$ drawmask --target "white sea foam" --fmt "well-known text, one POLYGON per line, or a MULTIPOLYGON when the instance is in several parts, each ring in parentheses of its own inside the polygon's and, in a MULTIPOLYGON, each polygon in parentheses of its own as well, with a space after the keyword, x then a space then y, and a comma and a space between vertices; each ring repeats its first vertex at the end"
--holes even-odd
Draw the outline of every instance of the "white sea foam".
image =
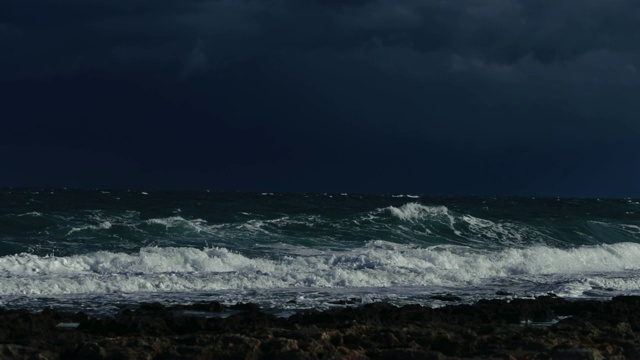
POLYGON ((485 245, 495 244, 516 246, 527 242, 531 243, 535 240, 541 240, 552 241, 552 239, 532 228, 525 225, 509 222, 496 222, 485 219, 478 218, 470 215, 462 215, 459 220, 468 226, 468 231, 461 231, 470 241, 478 242, 485 245))
POLYGON ((17 215, 19 217, 30 216, 37 217, 41 217, 42 215, 42 213, 34 211, 26 213, 17 215))
POLYGON ((408 203, 398 207, 391 206, 386 209, 391 213, 391 215, 399 219, 407 221, 417 221, 427 219, 436 218, 436 217, 440 218, 444 217, 448 218, 450 223, 453 224, 454 220, 453 216, 449 212, 448 208, 445 206, 427 206, 417 203, 408 203))
POLYGON ((97 225, 86 225, 78 227, 73 227, 66 235, 70 235, 76 232, 78 232, 86 230, 99 230, 110 229, 112 226, 111 222, 107 221, 102 221, 104 222, 101 222, 97 225))
POLYGON ((72 226, 67 232, 67 236, 80 232, 108 230, 114 227, 123 227, 131 229, 135 231, 145 231, 144 228, 151 226, 161 226, 167 231, 174 229, 185 229, 194 233, 212 234, 216 234, 217 226, 208 225, 206 220, 200 219, 186 219, 180 216, 172 216, 164 218, 153 218, 144 220, 140 219, 140 214, 134 211, 130 211, 116 215, 109 215, 105 214, 100 211, 92 211, 88 217, 84 219, 63 218, 62 221, 69 223, 76 223, 76 226, 72 226))
POLYGON ((331 250, 304 252, 275 259, 253 258, 222 248, 168 248, 149 247, 132 254, 115 253, 104 251, 64 257, 23 254, 0 257, 0 296, 24 295, 39 296, 92 293, 169 292, 183 292, 252 289, 341 288, 443 287, 465 289, 484 286, 507 279, 515 286, 541 285, 557 286, 574 295, 595 287, 606 287, 621 291, 640 291, 640 276, 631 275, 623 279, 612 276, 619 273, 632 274, 640 267, 640 244, 624 243, 563 249, 541 246, 495 252, 483 251, 457 246, 442 246, 423 248, 378 241, 374 241, 361 248, 342 251, 331 250), (565 285, 573 282, 577 284, 572 291, 565 285), (579 282, 584 278, 594 279, 589 282, 579 282))
POLYGON ((64 232, 65 236, 90 235, 96 236, 111 231, 116 234, 124 229, 143 235, 157 236, 163 233, 180 233, 186 236, 196 236, 221 240, 235 238, 242 238, 249 239, 254 235, 280 237, 289 227, 306 228, 311 229, 317 226, 324 226, 339 227, 340 223, 334 223, 317 215, 305 215, 285 216, 269 219, 263 219, 250 213, 244 212, 239 213, 250 218, 242 222, 210 223, 206 220, 198 218, 188 218, 181 216, 182 212, 177 209, 172 216, 147 219, 141 219, 139 212, 131 211, 118 214, 107 214, 98 210, 87 211, 85 216, 72 218, 61 218, 59 222, 68 224, 64 232))
POLYGON ((147 224, 161 225, 165 227, 166 229, 180 227, 185 227, 190 229, 196 232, 207 231, 208 227, 206 226, 207 222, 202 219, 193 219, 187 220, 182 217, 178 216, 171 216, 173 217, 161 218, 154 218, 142 221, 147 224))

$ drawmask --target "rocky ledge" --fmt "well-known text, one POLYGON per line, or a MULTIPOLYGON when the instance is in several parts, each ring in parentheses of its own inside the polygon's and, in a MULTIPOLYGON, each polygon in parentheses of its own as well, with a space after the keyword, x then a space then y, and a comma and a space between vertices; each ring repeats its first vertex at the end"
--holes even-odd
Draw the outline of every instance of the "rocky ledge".
POLYGON ((215 302, 182 306, 166 307, 160 304, 141 304, 136 310, 125 310, 114 316, 101 318, 89 317, 82 313, 65 313, 47 309, 39 313, 17 310, 0 309, 0 359, 469 359, 640 359, 640 297, 617 297, 609 301, 570 301, 552 296, 544 296, 534 299, 484 300, 472 305, 453 305, 434 309, 417 305, 398 307, 385 303, 376 303, 353 307, 340 307, 321 312, 302 312, 285 319, 264 312, 251 303, 227 307, 215 302))

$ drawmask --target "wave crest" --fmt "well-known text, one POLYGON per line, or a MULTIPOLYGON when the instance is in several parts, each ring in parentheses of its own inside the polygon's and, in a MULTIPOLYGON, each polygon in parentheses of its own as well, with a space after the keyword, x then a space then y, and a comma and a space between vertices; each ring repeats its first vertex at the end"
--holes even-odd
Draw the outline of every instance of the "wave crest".
POLYGON ((398 207, 391 206, 387 208, 392 216, 404 221, 416 221, 428 219, 447 217, 452 223, 453 218, 449 213, 447 206, 427 206, 417 203, 411 202, 398 207))
MULTIPOLYGON (((128 254, 103 251, 81 255, 62 257, 25 254, 0 257, 0 295, 53 295, 87 293, 168 291, 205 291, 231 289, 280 289, 301 287, 344 288, 409 286, 428 286, 465 287, 503 281, 543 284, 569 278, 637 271, 640 263, 640 244, 624 243, 563 249, 541 246, 499 251, 482 251, 459 246, 418 247, 373 240, 360 248, 342 251, 311 252, 307 255, 285 256, 279 259, 254 258, 223 248, 168 248, 150 247, 141 249, 138 253, 128 254)), ((627 290, 636 282, 640 288, 640 281, 635 274, 634 279, 620 284, 627 290)), ((614 280, 601 280, 611 286, 617 286, 614 280)))

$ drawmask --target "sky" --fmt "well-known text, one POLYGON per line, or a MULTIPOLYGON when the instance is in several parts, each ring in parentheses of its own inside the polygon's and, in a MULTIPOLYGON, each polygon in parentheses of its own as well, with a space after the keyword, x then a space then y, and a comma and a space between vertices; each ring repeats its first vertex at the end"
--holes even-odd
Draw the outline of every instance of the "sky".
POLYGON ((483 195, 617 197, 640 197, 640 2, 631 0, 178 0, 4 0, 0 4, 0 186, 194 189, 249 191, 415 193, 433 195, 483 195))

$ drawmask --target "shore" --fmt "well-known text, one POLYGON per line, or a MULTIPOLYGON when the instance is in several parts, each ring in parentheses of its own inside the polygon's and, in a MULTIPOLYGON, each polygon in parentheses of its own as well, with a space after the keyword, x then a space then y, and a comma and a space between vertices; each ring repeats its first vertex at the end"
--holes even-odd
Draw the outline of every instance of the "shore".
POLYGON ((82 313, 65 313, 45 308, 40 314, 21 310, 0 310, 0 358, 5 359, 469 359, 640 359, 640 297, 631 296, 617 297, 609 301, 570 301, 554 296, 544 296, 534 299, 484 300, 472 305, 452 305, 434 309, 415 305, 398 307, 385 303, 368 304, 355 307, 341 306, 320 312, 299 312, 285 319, 266 313, 251 303, 226 306, 216 302, 170 307, 155 303, 144 303, 134 310, 124 310, 118 315, 100 318, 90 317, 82 313))

